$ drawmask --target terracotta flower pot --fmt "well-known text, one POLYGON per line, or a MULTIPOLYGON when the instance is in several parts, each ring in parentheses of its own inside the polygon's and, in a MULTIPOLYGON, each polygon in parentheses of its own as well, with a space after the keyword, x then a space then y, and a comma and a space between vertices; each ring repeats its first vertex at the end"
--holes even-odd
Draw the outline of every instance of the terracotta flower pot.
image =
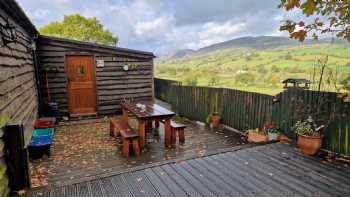
POLYGON ((248 142, 255 143, 266 143, 268 139, 267 135, 264 133, 263 132, 249 131, 248 134, 248 142))
POLYGON ((211 122, 213 126, 214 127, 218 127, 220 124, 220 116, 218 115, 212 115, 211 118, 211 122))
POLYGON ((288 142, 291 140, 285 135, 283 134, 279 136, 278 139, 280 142, 288 142))
POLYGON ((306 154, 307 155, 314 155, 320 150, 322 143, 322 139, 321 135, 317 134, 319 135, 310 136, 302 135, 298 135, 298 139, 297 143, 302 153, 306 154))

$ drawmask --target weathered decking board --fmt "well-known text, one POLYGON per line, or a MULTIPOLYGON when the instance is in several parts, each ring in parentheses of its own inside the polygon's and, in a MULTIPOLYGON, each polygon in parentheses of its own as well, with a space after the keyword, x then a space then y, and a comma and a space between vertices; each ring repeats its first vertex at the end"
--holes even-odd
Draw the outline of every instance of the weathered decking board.
POLYGON ((169 163, 161 165, 156 165, 143 169, 86 182, 54 188, 44 188, 27 193, 27 197, 36 196, 55 196, 58 194, 64 194, 64 196, 350 196, 350 167, 327 162, 321 160, 317 158, 305 156, 296 151, 293 147, 283 144, 269 144, 271 145, 260 146, 193 159, 175 163, 169 163))

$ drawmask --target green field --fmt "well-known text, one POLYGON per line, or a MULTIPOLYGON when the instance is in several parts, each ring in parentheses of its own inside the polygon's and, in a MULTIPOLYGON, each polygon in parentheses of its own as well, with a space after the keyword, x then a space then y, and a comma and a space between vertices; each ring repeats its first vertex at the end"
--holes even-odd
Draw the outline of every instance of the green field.
POLYGON ((181 81, 187 85, 222 87, 231 88, 275 95, 283 90, 281 81, 287 78, 307 78, 314 82, 314 87, 318 81, 322 64, 317 61, 319 60, 323 61, 328 55, 323 83, 322 90, 329 91, 335 91, 341 89, 342 83, 350 71, 350 49, 349 45, 314 44, 312 45, 281 47, 273 49, 264 50, 260 50, 244 48, 239 48, 220 50, 205 54, 194 55, 178 59, 157 60, 155 63, 156 67, 156 77, 181 81))

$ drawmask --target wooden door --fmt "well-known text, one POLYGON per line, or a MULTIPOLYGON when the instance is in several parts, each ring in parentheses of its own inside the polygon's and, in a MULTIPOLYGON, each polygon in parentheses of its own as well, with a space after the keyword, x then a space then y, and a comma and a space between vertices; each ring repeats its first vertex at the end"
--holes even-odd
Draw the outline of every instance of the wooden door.
POLYGON ((66 56, 66 70, 68 81, 69 108, 70 116, 77 116, 92 115, 96 114, 96 80, 95 73, 94 58, 91 56, 66 56))

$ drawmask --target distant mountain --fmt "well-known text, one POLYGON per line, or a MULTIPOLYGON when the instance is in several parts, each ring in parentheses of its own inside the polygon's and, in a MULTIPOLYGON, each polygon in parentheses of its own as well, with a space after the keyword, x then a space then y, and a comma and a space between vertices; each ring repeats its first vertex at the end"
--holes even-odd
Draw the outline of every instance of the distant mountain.
POLYGON ((175 59, 182 58, 187 56, 204 54, 213 52, 219 50, 233 48, 250 48, 260 50, 267 49, 271 49, 283 46, 290 46, 305 45, 314 44, 329 43, 333 42, 339 44, 345 42, 338 39, 327 38, 316 41, 310 40, 305 40, 302 44, 298 41, 291 39, 287 37, 269 36, 264 36, 252 37, 242 37, 215 44, 196 50, 187 49, 183 49, 176 51, 172 52, 162 58, 169 59, 175 59))
POLYGON ((162 58, 167 59, 174 59, 183 58, 183 57, 191 55, 195 53, 197 51, 190 49, 181 49, 179 50, 173 51, 166 54, 162 56, 162 58))

